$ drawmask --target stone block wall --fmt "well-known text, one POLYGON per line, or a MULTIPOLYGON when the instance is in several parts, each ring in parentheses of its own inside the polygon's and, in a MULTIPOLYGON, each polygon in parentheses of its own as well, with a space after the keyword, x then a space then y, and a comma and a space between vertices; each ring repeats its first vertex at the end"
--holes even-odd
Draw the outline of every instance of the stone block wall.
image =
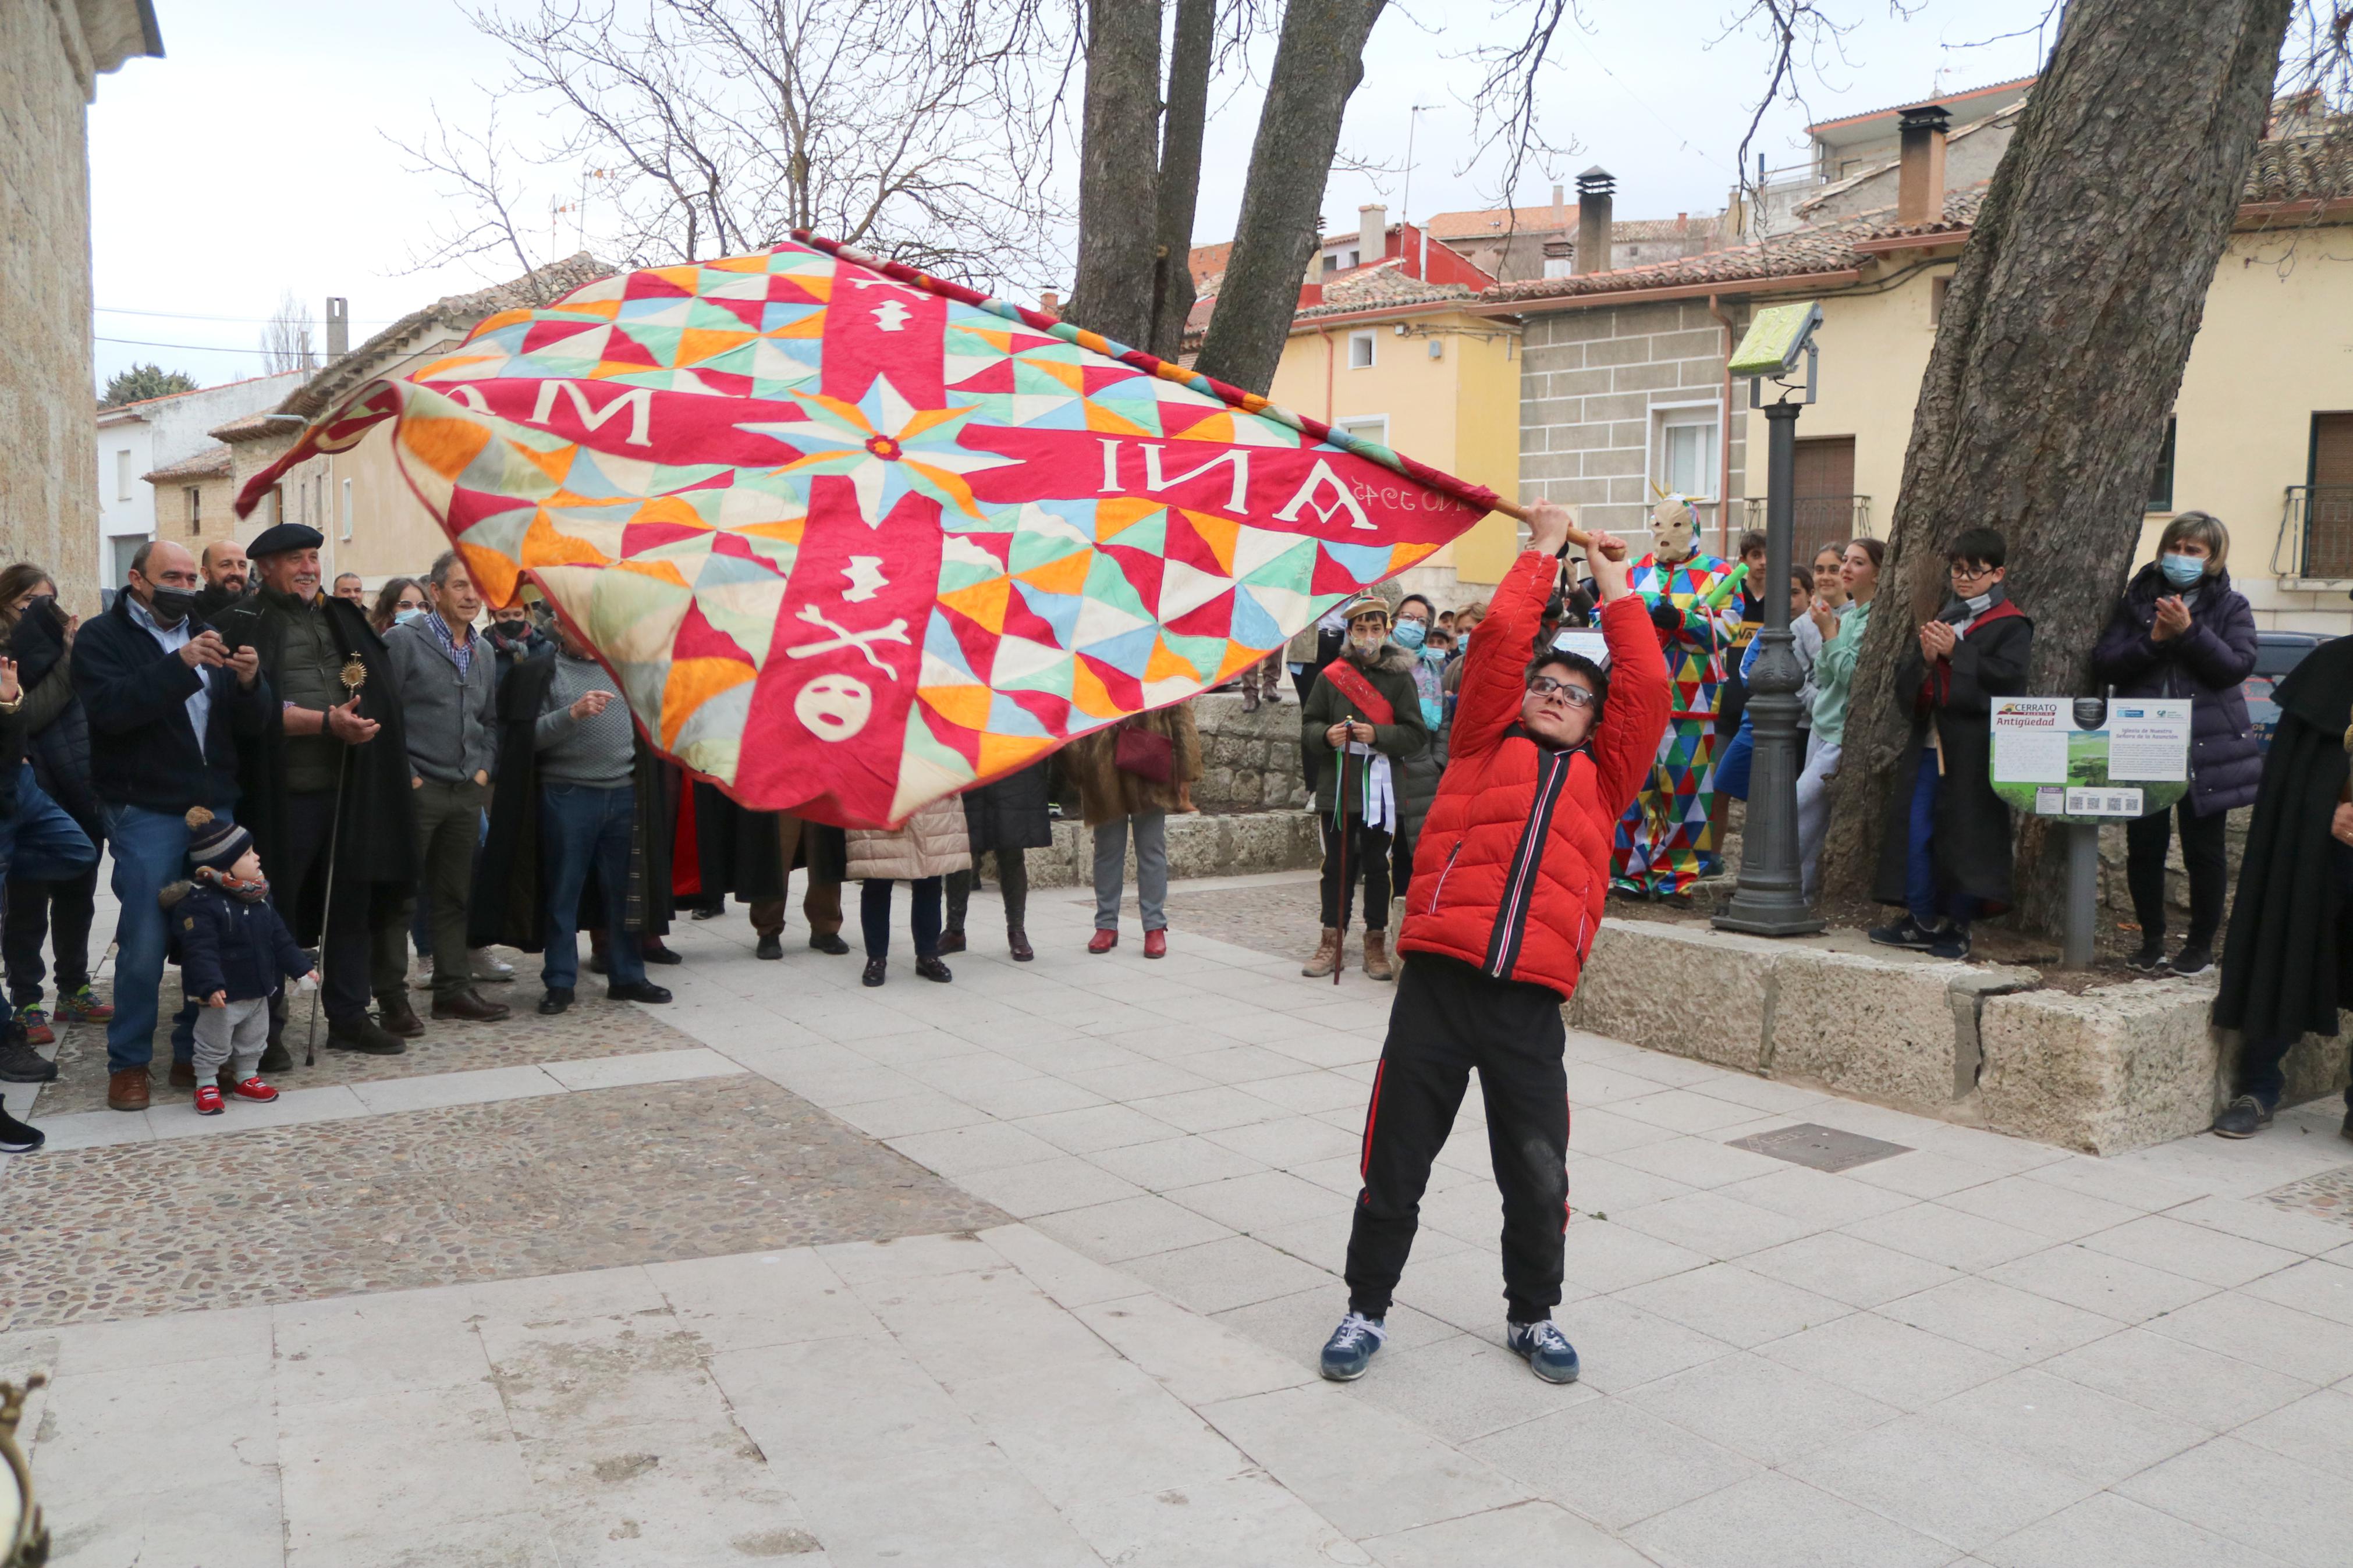
POLYGON ((1291 700, 1245 712, 1239 694, 1216 694, 1195 699, 1194 714, 1202 740, 1204 776, 1192 791, 1195 803, 1208 812, 1240 812, 1303 807, 1308 800, 1300 746, 1300 708, 1291 700))
POLYGON ((55 575, 68 607, 86 615, 98 610, 99 486, 92 428, 94 408, 86 124, 89 61, 78 25, 69 37, 70 5, 12 3, 0 5, 0 320, 7 322, 8 353, 0 358, 0 555, 40 562, 55 575))
MULTIPOLYGON (((1522 341, 1521 493, 1577 506, 1587 524, 1625 532, 1641 529, 1655 500, 1650 479, 1662 477, 1654 410, 1664 405, 1721 404, 1725 359, 1724 331, 1703 300, 1599 306, 1530 314, 1522 341)), ((1745 417, 1739 416, 1744 390, 1737 388, 1730 433, 1733 498, 1745 494, 1745 417)), ((1746 327, 1746 310, 1725 304, 1736 334, 1746 327)), ((1707 544, 1715 548, 1717 519, 1703 510, 1707 544)))

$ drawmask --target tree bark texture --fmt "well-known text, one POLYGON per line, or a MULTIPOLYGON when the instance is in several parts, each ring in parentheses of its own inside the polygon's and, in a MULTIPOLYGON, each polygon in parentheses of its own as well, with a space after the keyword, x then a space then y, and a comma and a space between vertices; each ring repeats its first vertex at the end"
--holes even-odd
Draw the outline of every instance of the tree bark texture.
POLYGON ((1286 340, 1309 258, 1320 244, 1320 209, 1347 100, 1362 79, 1362 53, 1385 0, 1289 0, 1257 132, 1229 262, 1197 366, 1204 374, 1261 395, 1269 388, 1286 340))
POLYGON ((1177 0, 1163 120, 1158 175, 1155 287, 1148 351, 1173 362, 1180 353, 1183 330, 1196 297, 1187 260, 1197 209, 1201 156, 1214 56, 1217 0, 1177 0))
POLYGON ((1084 103, 1081 153, 1078 258, 1069 313, 1076 323, 1129 346, 1143 346, 1151 335, 1158 217, 1156 202, 1160 111, 1160 6, 1142 0, 1089 0, 1084 103))
MULTIPOLYGON (((2089 693, 2088 655, 2127 576, 2141 529, 2147 481, 2264 121, 2291 0, 2071 0, 2052 55, 1989 188, 1951 284, 1918 400, 1875 611, 1856 669, 1822 885, 1834 896, 1866 897, 1882 846, 1883 816, 1911 722, 1911 695, 1892 689, 1901 652, 1947 595, 1946 548, 1966 528, 1990 525, 2007 539, 2009 596, 2035 622, 2033 694, 2089 693)), ((2029 922, 2048 924, 2065 856, 2057 836, 2044 872, 2033 866, 2042 836, 2031 823, 2022 837, 2017 882, 2029 922)))

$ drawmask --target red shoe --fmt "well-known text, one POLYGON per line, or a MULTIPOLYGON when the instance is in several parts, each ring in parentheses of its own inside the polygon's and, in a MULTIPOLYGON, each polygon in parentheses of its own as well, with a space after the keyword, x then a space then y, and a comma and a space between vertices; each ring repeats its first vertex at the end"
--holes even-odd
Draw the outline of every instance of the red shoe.
POLYGON ((194 1103, 196 1112, 201 1115, 218 1115, 224 1111, 224 1100, 221 1091, 216 1084, 208 1082, 195 1089, 194 1103))
POLYGON ((241 1100, 259 1103, 275 1101, 280 1092, 256 1075, 233 1085, 232 1092, 241 1100))
POLYGON ((1114 930, 1098 929, 1088 942, 1087 952, 1092 954, 1103 954, 1112 950, 1118 943, 1118 932, 1114 930))
POLYGON ((1166 931, 1163 928, 1145 931, 1144 939, 1144 956, 1147 959, 1158 959, 1166 956, 1167 949, 1166 931))

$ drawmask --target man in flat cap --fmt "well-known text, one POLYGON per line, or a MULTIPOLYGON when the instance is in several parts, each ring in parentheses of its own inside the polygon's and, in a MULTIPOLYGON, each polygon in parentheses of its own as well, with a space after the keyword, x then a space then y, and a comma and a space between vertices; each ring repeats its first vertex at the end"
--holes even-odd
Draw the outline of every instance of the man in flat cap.
MULTIPOLYGON (((382 999, 381 1019, 368 1016, 371 925, 397 918, 417 874, 410 777, 398 707, 385 649, 360 606, 321 592, 320 531, 284 522, 263 531, 247 548, 259 589, 254 597, 221 612, 218 627, 233 646, 252 646, 278 700, 238 776, 244 791, 237 819, 251 831, 273 881, 272 897, 300 942, 319 944, 330 1048, 396 1055, 423 1026, 403 994, 382 999), (333 850, 332 909, 327 903, 330 846, 333 850)), ((282 1054, 283 994, 271 1027, 272 1056, 282 1054)))

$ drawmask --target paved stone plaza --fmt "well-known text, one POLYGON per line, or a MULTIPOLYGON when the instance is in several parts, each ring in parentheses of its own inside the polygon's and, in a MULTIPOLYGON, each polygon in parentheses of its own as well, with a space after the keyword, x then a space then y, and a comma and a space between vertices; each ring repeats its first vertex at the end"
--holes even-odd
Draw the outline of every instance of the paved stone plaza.
POLYGON ((1 1165, 0 1377, 49 1372, 24 1426, 63 1563, 116 1568, 557 1568, 796 1562, 883 1565, 1672 1564, 1694 1568, 2344 1564, 2353 1550, 2353 1156, 2330 1102, 2291 1113, 2251 1144, 2195 1138, 2101 1162, 1574 1034, 1568 1300, 1557 1315, 1585 1357, 1581 1384, 1545 1386, 1503 1349, 1496 1206, 1475 1095, 1440 1163, 1385 1350, 1361 1384, 1323 1384, 1314 1356, 1337 1316, 1358 1130, 1390 993, 1352 973, 1337 988, 1297 977, 1308 878, 1180 885, 1170 957, 1083 953, 1092 899, 1073 890, 1032 895, 1033 965, 1006 960, 985 894, 951 987, 915 979, 905 950, 879 992, 788 928, 784 963, 755 963, 744 917, 679 925, 670 1008, 585 1004, 562 1020, 436 1026, 403 1058, 297 1068, 279 1105, 198 1120, 175 1094, 138 1116, 91 1109, 103 1051, 78 1029, 37 1114, 51 1147, 1 1165), (1805 1121, 1906 1148, 1834 1175, 1730 1145, 1805 1121))

